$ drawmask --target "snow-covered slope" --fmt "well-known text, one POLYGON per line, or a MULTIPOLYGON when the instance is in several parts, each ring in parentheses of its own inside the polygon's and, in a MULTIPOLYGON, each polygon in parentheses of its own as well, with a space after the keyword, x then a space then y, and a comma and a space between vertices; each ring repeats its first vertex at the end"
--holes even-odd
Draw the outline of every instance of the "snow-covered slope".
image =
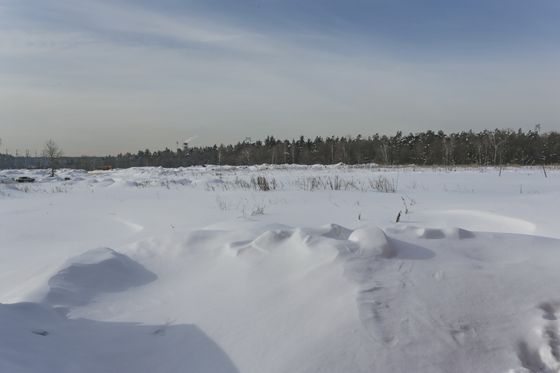
POLYGON ((145 168, 88 173, 63 169, 53 181, 45 171, 0 170, 0 372, 497 372, 560 372, 560 236, 557 215, 560 205, 560 170, 549 170, 547 179, 538 168, 492 169, 442 169, 327 166, 262 166, 248 167, 215 167, 176 169, 145 168), (20 175, 34 176, 38 181, 30 185, 9 182, 20 175), (263 191, 259 176, 266 178, 269 191, 263 191))

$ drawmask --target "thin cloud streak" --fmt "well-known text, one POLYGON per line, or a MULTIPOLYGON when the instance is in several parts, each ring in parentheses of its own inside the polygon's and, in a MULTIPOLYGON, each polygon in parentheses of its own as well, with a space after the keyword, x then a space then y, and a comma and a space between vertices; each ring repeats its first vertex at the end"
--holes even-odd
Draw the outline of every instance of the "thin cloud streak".
POLYGON ((208 13, 151 11, 139 5, 80 0, 57 2, 47 1, 50 17, 41 17, 45 9, 25 12, 8 7, 0 8, 0 17, 8 18, 0 37, 0 136, 11 149, 38 149, 46 138, 54 138, 64 147, 67 154, 103 154, 169 147, 196 133, 198 145, 239 141, 246 137, 259 138, 270 134, 283 137, 385 133, 431 129, 457 130, 462 128, 507 127, 530 127, 539 122, 547 129, 557 129, 560 117, 555 101, 560 95, 558 55, 552 50, 541 56, 514 50, 511 55, 471 55, 411 54, 395 53, 396 44, 389 48, 372 37, 368 44, 351 34, 320 33, 313 27, 299 31, 257 30, 253 26, 211 17, 208 13))

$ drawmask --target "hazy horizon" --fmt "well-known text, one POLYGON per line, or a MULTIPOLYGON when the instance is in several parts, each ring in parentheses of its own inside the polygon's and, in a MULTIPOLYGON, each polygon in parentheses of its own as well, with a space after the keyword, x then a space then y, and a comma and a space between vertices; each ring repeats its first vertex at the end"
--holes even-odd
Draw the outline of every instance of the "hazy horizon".
POLYGON ((405 133, 427 130, 458 131, 462 129, 529 128, 540 122, 544 131, 560 130, 560 23, 560 3, 552 0, 526 1, 374 1, 311 0, 306 2, 265 0, 167 0, 159 2, 122 0, 110 1, 0 0, 0 126, 1 150, 40 152, 46 140, 52 137, 68 155, 106 155, 149 149, 175 148, 176 143, 195 136, 194 145, 234 143, 246 138, 263 139, 268 135, 288 139, 306 136, 393 134, 399 129, 405 133))

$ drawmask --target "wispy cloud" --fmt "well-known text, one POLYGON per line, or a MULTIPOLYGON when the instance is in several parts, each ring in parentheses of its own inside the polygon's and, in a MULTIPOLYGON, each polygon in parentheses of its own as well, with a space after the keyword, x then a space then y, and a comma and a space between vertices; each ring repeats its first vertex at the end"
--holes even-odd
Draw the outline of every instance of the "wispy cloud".
MULTIPOLYGON (((430 48, 419 53, 398 43, 390 44, 366 25, 323 27, 306 18, 297 20, 295 27, 287 27, 282 12, 269 21, 275 26, 265 27, 267 18, 250 21, 236 13, 227 17, 213 9, 190 11, 189 2, 175 12, 147 3, 115 1, 22 1, 6 0, 0 8, 0 119, 3 140, 13 148, 37 147, 47 138, 54 137, 65 146, 67 154, 94 153, 99 154, 167 146, 197 133, 199 143, 229 142, 246 137, 316 135, 405 131, 427 128, 495 127, 533 125, 535 121, 558 124, 560 119, 553 97, 560 97, 558 59, 550 47, 545 59, 521 49, 506 53, 430 53, 430 48), (75 129, 88 137, 77 136, 75 129)), ((346 19, 363 20, 359 14, 353 14, 346 19)), ((341 0, 340 7, 354 5, 341 0)), ((251 16, 259 17, 271 11, 251 16)))
MULTIPOLYGON (((30 52, 34 47, 39 53, 48 49, 68 48, 96 41, 121 45, 158 47, 163 48, 206 48, 226 51, 257 52, 271 52, 276 50, 268 39, 262 35, 229 25, 216 23, 203 17, 184 14, 173 15, 147 10, 140 6, 119 4, 115 2, 74 0, 76 1, 48 1, 51 12, 56 15, 42 20, 40 14, 34 16, 39 18, 36 23, 28 19, 12 19, 11 27, 4 31, 1 41, 3 46, 8 48, 4 53, 30 52)), ((8 10, 4 9, 1 17, 7 17, 8 10)))

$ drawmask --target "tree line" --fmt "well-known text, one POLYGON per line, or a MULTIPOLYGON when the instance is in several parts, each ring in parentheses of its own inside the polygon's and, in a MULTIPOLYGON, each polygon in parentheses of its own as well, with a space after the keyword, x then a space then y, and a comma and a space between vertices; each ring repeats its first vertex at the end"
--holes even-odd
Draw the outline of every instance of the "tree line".
MULTIPOLYGON (((524 131, 520 129, 516 131, 507 129, 484 130, 479 132, 464 131, 447 134, 443 131, 428 131, 405 134, 399 131, 393 136, 375 134, 370 136, 340 137, 336 136, 308 138, 301 137, 292 140, 280 139, 270 136, 263 140, 238 142, 238 144, 191 147, 186 146, 175 150, 168 149, 153 151, 147 149, 132 153, 124 153, 114 156, 94 157, 90 156, 74 157, 62 157, 57 161, 58 167, 77 168, 89 170, 101 168, 121 168, 151 166, 176 167, 211 164, 224 165, 279 164, 329 164, 342 163, 351 164, 374 163, 385 165, 442 165, 446 166, 461 165, 521 165, 560 164, 560 133, 554 131, 542 133, 537 125, 535 129, 524 131)), ((0 156, 0 168, 50 167, 50 163, 48 157, 16 157, 8 155, 0 156)))

